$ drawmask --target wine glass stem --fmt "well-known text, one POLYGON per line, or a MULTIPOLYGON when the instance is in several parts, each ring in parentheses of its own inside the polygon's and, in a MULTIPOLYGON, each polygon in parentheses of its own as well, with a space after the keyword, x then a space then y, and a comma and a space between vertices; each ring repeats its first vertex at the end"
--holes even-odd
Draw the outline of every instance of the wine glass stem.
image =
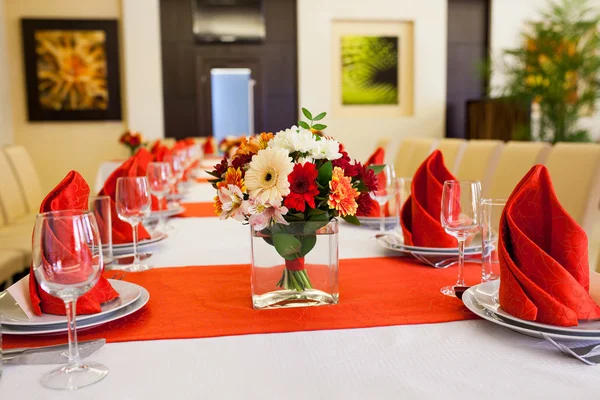
MULTIPOLYGON (((159 204, 159 211, 167 210, 166 202, 164 205, 163 202, 164 196, 157 196, 157 197, 159 204)), ((159 227, 160 229, 164 229, 166 222, 164 214, 165 213, 161 213, 159 217, 159 227)))
POLYGON ((380 219, 380 232, 383 233, 385 232, 385 206, 386 202, 382 202, 384 203, 379 203, 380 219))
POLYGON ((136 266, 139 264, 139 258, 137 250, 138 234, 138 223, 137 223, 133 225, 132 224, 133 236, 133 253, 134 257, 133 261, 133 265, 136 266))
POLYGON ((458 272, 458 277, 457 281, 456 286, 465 286, 464 275, 464 253, 466 238, 462 237, 459 237, 458 240, 459 259, 458 272))
POLYGON ((77 336, 76 327, 76 300, 65 300, 65 306, 68 325, 68 342, 69 348, 68 367, 76 367, 80 365, 80 357, 79 353, 77 336))

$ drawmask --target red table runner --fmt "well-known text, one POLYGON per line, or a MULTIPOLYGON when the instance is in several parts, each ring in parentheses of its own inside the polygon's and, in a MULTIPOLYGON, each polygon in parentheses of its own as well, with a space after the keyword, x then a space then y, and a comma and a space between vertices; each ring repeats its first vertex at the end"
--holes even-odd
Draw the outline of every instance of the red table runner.
MULTIPOLYGON (((425 266, 401 258, 341 259, 339 273, 340 301, 339 305, 271 310, 252 310, 250 287, 250 266, 244 265, 174 268, 164 268, 127 274, 124 280, 140 284, 150 292, 150 300, 144 308, 129 316, 92 329, 80 331, 79 340, 105 338, 109 342, 210 337, 249 334, 357 328, 411 324, 436 323, 477 318, 458 299, 443 296, 438 289, 456 281, 456 268, 441 270, 425 266)), ((4 347, 39 346, 66 342, 65 334, 44 337, 4 336, 4 347)), ((467 283, 479 282, 480 266, 473 264, 466 267, 467 283)), ((110 277, 114 272, 107 272, 110 277)))
POLYGON ((182 213, 177 215, 176 217, 184 218, 197 217, 217 217, 214 210, 214 204, 211 202, 199 202, 197 203, 183 203, 182 205, 186 210, 182 213))

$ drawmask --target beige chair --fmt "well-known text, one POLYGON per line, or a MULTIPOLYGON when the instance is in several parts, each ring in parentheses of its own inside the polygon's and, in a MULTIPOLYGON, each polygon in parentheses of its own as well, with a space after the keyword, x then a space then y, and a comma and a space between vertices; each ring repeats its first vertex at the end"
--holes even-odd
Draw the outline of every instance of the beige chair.
POLYGON ((441 151, 443 155, 445 164, 448 169, 454 174, 467 142, 463 139, 453 138, 444 138, 439 141, 437 145, 437 149, 441 151))
POLYGON ((5 282, 7 286, 11 284, 13 275, 22 272, 25 268, 26 264, 22 254, 18 251, 14 250, 4 250, 0 249, 0 285, 5 282))
POLYGON ((23 196, 25 200, 27 207, 29 213, 36 213, 39 209, 43 197, 43 193, 39 177, 32 160, 24 146, 11 145, 13 146, 6 146, 4 150, 11 164, 13 171, 19 182, 23 196))
POLYGON ((171 148, 175 145, 176 141, 176 139, 174 138, 168 137, 170 138, 165 138, 161 139, 161 142, 168 147, 171 148))
POLYGON ((401 177, 412 177, 420 164, 434 148, 435 144, 434 139, 424 138, 406 138, 401 142, 396 154, 394 162, 396 176, 401 177))
POLYGON ((460 180, 473 180, 480 181, 482 186, 482 196, 486 198, 489 191, 491 178, 494 172, 504 145, 503 141, 493 140, 472 140, 467 143, 460 161, 455 176, 460 180))
POLYGON ((18 180, 14 173, 9 161, 4 151, 0 151, 0 210, 3 214, 4 220, 6 224, 10 224, 18 220, 27 214, 27 208, 20 187, 18 180))
POLYGON ((541 142, 529 142, 511 141, 506 144, 503 149, 501 154, 492 179, 489 197, 496 199, 507 199, 510 195, 518 183, 531 168, 534 164, 543 164, 546 160, 550 151, 551 147, 549 143, 541 142))
POLYGON ((558 199, 567 212, 590 234, 592 229, 593 221, 600 199, 600 144, 586 143, 557 143, 551 150, 547 160, 546 165, 550 173, 558 199))
POLYGON ((381 138, 376 142, 375 149, 376 149, 380 147, 387 150, 387 148, 390 142, 390 138, 388 137, 383 137, 385 138, 381 138))

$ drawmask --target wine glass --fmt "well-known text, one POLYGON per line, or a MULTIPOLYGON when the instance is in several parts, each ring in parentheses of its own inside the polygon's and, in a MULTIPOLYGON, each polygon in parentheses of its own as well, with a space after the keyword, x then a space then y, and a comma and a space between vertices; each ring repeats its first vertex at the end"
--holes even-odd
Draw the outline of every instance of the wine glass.
POLYGON ((151 209, 151 199, 148 180, 146 177, 124 177, 117 179, 116 196, 116 210, 119 218, 132 226, 133 234, 133 263, 123 268, 132 271, 139 271, 148 269, 148 266, 140 264, 139 255, 137 251, 138 233, 138 226, 144 219, 150 215, 151 209))
POLYGON ((166 227, 166 220, 165 216, 166 206, 163 210, 163 200, 170 190, 171 176, 171 167, 169 163, 163 162, 150 162, 147 167, 147 180, 148 178, 150 192, 157 197, 159 205, 159 230, 164 232, 166 227))
POLYGON ((108 373, 108 369, 101 364, 81 360, 78 347, 76 325, 76 300, 95 286, 103 271, 103 251, 94 251, 102 247, 98 227, 93 213, 89 211, 68 210, 37 214, 32 241, 32 266, 37 281, 44 291, 64 301, 68 325, 68 335, 69 351, 67 364, 44 375, 41 380, 43 386, 51 389, 74 390, 94 383, 104 378, 108 373))
MULTIPOLYGON (((477 181, 461 181, 451 180, 444 182, 441 205, 441 224, 447 233, 457 238, 458 243, 459 261, 459 267, 458 278, 455 286, 465 286, 463 271, 464 271, 464 254, 465 244, 468 238, 479 231, 481 222, 480 204, 481 192, 481 184, 477 181)), ((454 286, 446 286, 441 289, 442 293, 449 296, 455 296, 454 286)))
POLYGON ((385 206, 389 200, 393 199, 395 195, 397 187, 394 165, 386 164, 381 172, 377 175, 378 185, 377 190, 370 192, 370 196, 379 204, 380 214, 380 232, 385 232, 385 206))

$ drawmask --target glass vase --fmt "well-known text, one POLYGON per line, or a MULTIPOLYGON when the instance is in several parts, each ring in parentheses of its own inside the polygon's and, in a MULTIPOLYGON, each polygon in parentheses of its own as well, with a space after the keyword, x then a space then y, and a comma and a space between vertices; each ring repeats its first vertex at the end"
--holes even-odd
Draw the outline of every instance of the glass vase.
POLYGON ((290 222, 289 225, 276 224, 259 232, 251 228, 252 267, 251 282, 253 308, 260 309, 315 306, 337 304, 339 300, 338 273, 338 220, 330 221, 312 221, 290 222))

